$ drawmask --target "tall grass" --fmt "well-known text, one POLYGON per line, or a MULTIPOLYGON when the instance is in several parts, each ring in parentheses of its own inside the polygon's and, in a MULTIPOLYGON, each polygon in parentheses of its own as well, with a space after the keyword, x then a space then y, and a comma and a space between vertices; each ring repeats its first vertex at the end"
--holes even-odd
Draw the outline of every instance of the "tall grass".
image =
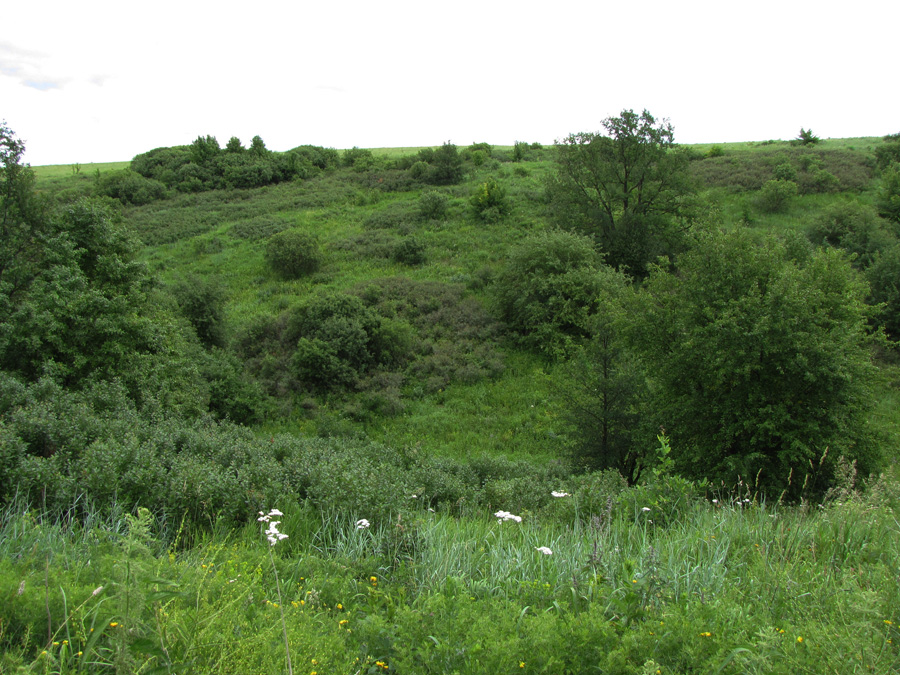
POLYGON ((148 516, 102 517, 88 510, 82 525, 9 506, 1 515, 2 672, 253 672, 283 672, 285 663, 280 612, 296 672, 517 672, 659 672, 785 673, 789 672, 888 673, 900 668, 900 586, 897 581, 900 552, 900 521, 878 488, 865 497, 853 492, 823 507, 792 507, 736 500, 722 503, 698 500, 663 527, 653 511, 614 511, 589 520, 538 514, 503 523, 487 511, 452 517, 423 510, 367 529, 340 511, 315 510, 306 504, 287 505, 280 529, 290 538, 271 550, 251 515, 244 529, 208 532, 187 549, 179 549, 177 532, 161 531, 148 516), (282 604, 269 565, 270 553, 281 581, 282 604))

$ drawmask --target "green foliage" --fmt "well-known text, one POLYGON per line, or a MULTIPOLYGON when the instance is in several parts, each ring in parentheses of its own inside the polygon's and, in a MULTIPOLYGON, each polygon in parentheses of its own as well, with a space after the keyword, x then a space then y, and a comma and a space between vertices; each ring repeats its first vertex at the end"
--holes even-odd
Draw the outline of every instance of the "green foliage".
POLYGON ((796 497, 802 489, 824 491, 833 479, 834 461, 841 455, 855 460, 866 475, 881 465, 876 443, 866 419, 871 409, 873 368, 868 354, 866 286, 839 252, 821 249, 802 261, 790 259, 783 244, 770 237, 757 242, 743 230, 728 234, 712 232, 699 238, 694 248, 679 259, 677 273, 657 267, 645 288, 630 334, 645 358, 655 384, 655 405, 677 452, 676 466, 684 475, 735 484, 741 476, 775 496, 782 490, 796 497))
POLYGON ((837 202, 828 206, 814 218, 809 231, 809 239, 816 244, 825 244, 843 249, 856 257, 852 261, 855 267, 864 269, 870 266, 878 252, 896 244, 897 238, 893 227, 886 221, 880 218, 872 207, 866 206, 857 201, 837 202))
POLYGON ((367 307, 358 297, 343 293, 325 292, 309 296, 288 317, 286 340, 297 343, 290 365, 298 379, 313 386, 325 389, 353 385, 358 381, 361 375, 378 366, 393 366, 406 360, 411 346, 408 331, 402 323, 384 320, 367 307))
POLYGON ((180 310, 193 327, 201 343, 206 347, 223 346, 225 342, 225 306, 227 298, 227 291, 221 280, 214 277, 202 277, 193 275, 180 280, 173 286, 172 291, 180 310))
POLYGON ((418 202, 418 211, 421 219, 441 221, 447 218, 449 210, 449 198, 445 193, 432 190, 421 192, 418 202))
POLYGON ((131 169, 109 172, 100 175, 95 186, 96 194, 113 198, 127 205, 143 205, 162 198, 165 193, 165 185, 156 180, 146 178, 131 169))
POLYGON ((266 243, 265 256, 267 262, 274 271, 281 276, 288 279, 295 279, 316 272, 321 265, 323 258, 316 237, 300 229, 293 229, 280 232, 271 236, 266 243))
POLYGON ((721 145, 715 144, 708 149, 706 156, 710 158, 723 156, 725 153, 724 149, 721 145))
POLYGON ((893 245, 887 246, 875 253, 871 262, 865 271, 865 275, 870 287, 870 302, 874 305, 883 305, 876 319, 876 324, 882 326, 890 338, 895 341, 900 340, 900 245, 896 241, 893 245))
POLYGON ((571 232, 552 230, 532 235, 510 252, 508 261, 495 282, 495 296, 501 317, 529 348, 537 349, 553 357, 562 357, 571 353, 591 335, 593 318, 598 310, 601 294, 604 290, 624 283, 623 276, 603 264, 601 255, 596 252, 590 239, 571 232))
POLYGON ((775 180, 790 181, 797 181, 797 171, 791 162, 785 162, 776 166, 773 171, 773 176, 775 180))
POLYGON ((818 143, 822 140, 820 138, 814 135, 811 129, 807 130, 802 127, 796 140, 802 145, 813 145, 818 143))
POLYGON ((900 133, 884 136, 883 143, 875 148, 875 153, 877 164, 880 169, 885 169, 893 163, 900 163, 900 133))
POLYGON ((248 154, 254 155, 258 157, 264 157, 270 154, 270 151, 267 149, 263 140, 258 134, 251 139, 251 144, 248 150, 248 154))
POLYGON ((110 375, 120 371, 133 353, 151 349, 149 322, 139 314, 144 302, 143 288, 147 280, 145 267, 135 261, 136 241, 105 202, 82 200, 66 209, 46 227, 48 236, 43 237, 35 254, 42 262, 41 269, 15 269, 31 278, 20 277, 20 285, 9 287, 0 303, 0 366, 33 378, 47 367, 73 383, 93 373, 110 375))
POLYGON ((620 279, 600 289, 597 312, 593 319, 590 340, 564 367, 565 376, 558 388, 559 394, 565 402, 564 418, 572 428, 572 463, 575 470, 613 469, 633 483, 639 481, 648 465, 654 464, 649 448, 653 437, 653 429, 645 374, 627 344, 625 332, 627 321, 625 296, 632 291, 620 279))
POLYGON ((222 188, 256 188, 296 179, 308 178, 317 170, 334 167, 340 163, 336 151, 314 146, 301 146, 285 153, 278 153, 268 150, 259 135, 254 137, 249 148, 244 149, 237 137, 232 137, 223 150, 213 136, 200 136, 189 146, 156 149, 136 156, 131 163, 132 171, 183 193, 193 193, 222 188))
POLYGON ((606 134, 587 132, 572 134, 556 145, 556 173, 548 188, 554 218, 560 226, 579 230, 596 238, 609 264, 615 267, 625 266, 631 275, 643 276, 646 264, 677 244, 678 227, 690 213, 688 197, 693 193, 688 174, 688 156, 675 145, 673 126, 664 120, 660 123, 646 110, 640 115, 626 109, 619 117, 612 117, 602 121, 606 134))
POLYGON ((342 159, 342 165, 353 168, 359 171, 364 171, 370 169, 374 164, 374 158, 371 150, 354 147, 343 152, 342 159))
POLYGON ((392 257, 395 261, 403 264, 413 266, 425 264, 427 258, 425 244, 415 237, 409 237, 404 237, 394 248, 392 252, 392 257))
POLYGON ((876 202, 880 215, 900 224, 900 163, 894 163, 882 172, 881 185, 876 202))
POLYGON ((789 180, 774 179, 766 182, 762 187, 757 197, 756 202, 758 208, 765 213, 781 213, 785 212, 790 204, 792 199, 797 196, 799 191, 797 183, 789 180))
POLYGON ((507 198, 507 189, 493 177, 489 177, 486 181, 480 184, 470 199, 470 204, 474 213, 483 221, 489 223, 496 223, 510 212, 510 204, 507 198))
MULTIPOLYGON (((457 146, 448 141, 438 148, 420 153, 420 158, 430 166, 423 175, 418 176, 430 184, 439 185, 451 185, 459 183, 462 179, 464 173, 462 156, 459 154, 457 146)), ((415 164, 410 171, 415 176, 415 164)))

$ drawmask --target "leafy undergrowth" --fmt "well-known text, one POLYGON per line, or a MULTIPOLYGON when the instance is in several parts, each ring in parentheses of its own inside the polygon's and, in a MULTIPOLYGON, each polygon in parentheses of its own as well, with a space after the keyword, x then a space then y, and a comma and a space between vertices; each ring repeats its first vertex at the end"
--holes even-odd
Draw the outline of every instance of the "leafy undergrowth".
POLYGON ((212 673, 287 672, 282 615, 294 673, 799 673, 888 673, 900 668, 900 591, 897 562, 900 557, 900 527, 886 486, 876 486, 864 496, 848 491, 818 509, 767 504, 744 494, 667 500, 673 493, 643 487, 617 492, 601 484, 555 498, 539 512, 496 517, 487 508, 469 509, 462 517, 433 513, 423 504, 378 525, 303 503, 285 504, 278 530, 289 536, 270 548, 256 520, 236 529, 213 527, 187 544, 183 529, 156 521, 148 511, 68 521, 10 507, 3 513, 0 622, 3 673, 90 673, 173 672, 212 673))

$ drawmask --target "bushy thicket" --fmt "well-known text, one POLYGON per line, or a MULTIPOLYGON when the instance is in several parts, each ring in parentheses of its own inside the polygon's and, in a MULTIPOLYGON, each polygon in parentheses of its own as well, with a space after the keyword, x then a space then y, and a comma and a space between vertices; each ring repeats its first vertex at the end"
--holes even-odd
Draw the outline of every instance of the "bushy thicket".
POLYGON ((565 463, 541 467, 525 460, 513 461, 498 457, 476 456, 466 463, 360 441, 314 438, 283 434, 261 437, 247 428, 201 416, 191 419, 165 413, 146 415, 136 407, 124 387, 115 383, 100 383, 80 392, 69 391, 47 378, 31 384, 0 373, 0 504, 17 498, 63 512, 74 504, 103 508, 145 507, 172 523, 186 519, 193 526, 221 521, 230 526, 245 522, 249 515, 283 500, 308 499, 325 512, 335 509, 354 517, 365 517, 374 523, 387 522, 392 515, 422 508, 422 503, 439 510, 458 512, 475 506, 537 511, 551 504, 551 492, 564 484, 581 497, 582 518, 603 511, 625 486, 619 478, 594 476, 571 479, 565 463), (607 486, 597 493, 598 480, 607 486))
POLYGON ((135 156, 131 163, 131 170, 144 177, 169 188, 188 193, 221 188, 255 188, 291 180, 310 177, 320 170, 338 166, 339 158, 337 151, 315 146, 302 146, 283 153, 269 151, 259 136, 254 137, 249 148, 244 148, 235 137, 223 149, 213 136, 200 136, 189 146, 162 147, 135 156))
POLYGON ((648 367, 655 394, 654 406, 678 451, 674 456, 678 471, 687 476, 735 483, 739 476, 768 490, 797 496, 804 489, 824 490, 832 481, 839 456, 855 461, 863 476, 881 467, 880 444, 866 418, 874 403, 871 391, 876 372, 871 361, 865 283, 840 252, 828 248, 811 252, 791 247, 771 236, 758 239, 740 229, 731 233, 703 232, 693 249, 681 256, 675 269, 656 268, 640 294, 641 304, 635 307, 628 334, 648 367))
POLYGON ((286 279, 295 279, 312 273, 318 270, 322 262, 322 255, 317 238, 311 234, 298 229, 289 229, 272 235, 266 243, 265 256, 266 261, 275 272, 286 279))
POLYGON ((477 300, 467 297, 462 287, 434 282, 417 282, 403 278, 388 278, 361 284, 350 293, 330 292, 314 293, 279 317, 258 319, 239 330, 236 340, 238 352, 271 393, 282 397, 293 391, 359 388, 364 390, 385 385, 385 380, 375 374, 396 373, 387 387, 391 397, 400 396, 399 389, 415 381, 417 390, 435 391, 453 380, 468 382, 495 375, 503 370, 503 360, 494 342, 499 338, 498 324, 477 300))
POLYGON ((795 181, 801 194, 842 190, 860 191, 866 188, 873 178, 873 162, 863 153, 850 150, 806 147, 792 147, 787 144, 777 144, 773 147, 758 148, 738 153, 727 153, 695 159, 690 164, 691 173, 700 184, 706 187, 724 188, 734 192, 759 191, 767 181, 775 179, 795 181))
POLYGON ((585 236, 561 230, 550 230, 533 234, 512 250, 494 285, 495 296, 500 315, 510 328, 518 334, 523 344, 555 357, 572 354, 573 348, 587 341, 591 334, 591 322, 598 310, 601 296, 606 287, 625 283, 625 277, 604 264, 591 239, 585 236))

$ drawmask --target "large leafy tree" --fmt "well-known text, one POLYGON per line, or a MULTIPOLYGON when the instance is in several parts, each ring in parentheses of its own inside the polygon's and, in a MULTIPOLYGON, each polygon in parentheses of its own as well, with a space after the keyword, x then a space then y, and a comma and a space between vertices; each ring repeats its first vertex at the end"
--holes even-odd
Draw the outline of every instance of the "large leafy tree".
POLYGON ((148 318, 155 310, 148 305, 147 292, 151 282, 144 265, 136 260, 138 241, 120 220, 111 199, 84 199, 51 213, 34 193, 32 170, 21 161, 25 146, 4 124, 0 129, 0 273, 0 368, 32 380, 49 373, 65 384, 77 385, 87 378, 111 378, 135 373, 136 358, 162 351, 160 336, 168 331, 148 318))
POLYGON ((878 445, 866 420, 874 404, 870 387, 874 377, 867 326, 866 284, 839 250, 798 251, 771 236, 757 240, 745 230, 730 233, 710 232, 699 236, 695 247, 680 257, 677 271, 654 267, 641 293, 643 305, 630 329, 631 339, 644 358, 656 392, 655 408, 671 437, 677 467, 688 476, 721 480, 732 486, 740 479, 760 486, 776 496, 785 489, 794 497, 828 487, 838 456, 857 461, 863 475, 879 468, 878 445))
POLYGON ((619 117, 610 117, 603 121, 604 133, 590 132, 575 133, 556 143, 556 172, 549 185, 552 212, 561 226, 574 228, 595 238, 606 255, 607 263, 616 267, 625 266, 632 275, 643 276, 647 263, 659 255, 670 251, 678 239, 688 212, 688 198, 692 193, 687 167, 687 155, 675 145, 673 125, 664 120, 658 122, 646 109, 640 114, 625 109, 619 117))

